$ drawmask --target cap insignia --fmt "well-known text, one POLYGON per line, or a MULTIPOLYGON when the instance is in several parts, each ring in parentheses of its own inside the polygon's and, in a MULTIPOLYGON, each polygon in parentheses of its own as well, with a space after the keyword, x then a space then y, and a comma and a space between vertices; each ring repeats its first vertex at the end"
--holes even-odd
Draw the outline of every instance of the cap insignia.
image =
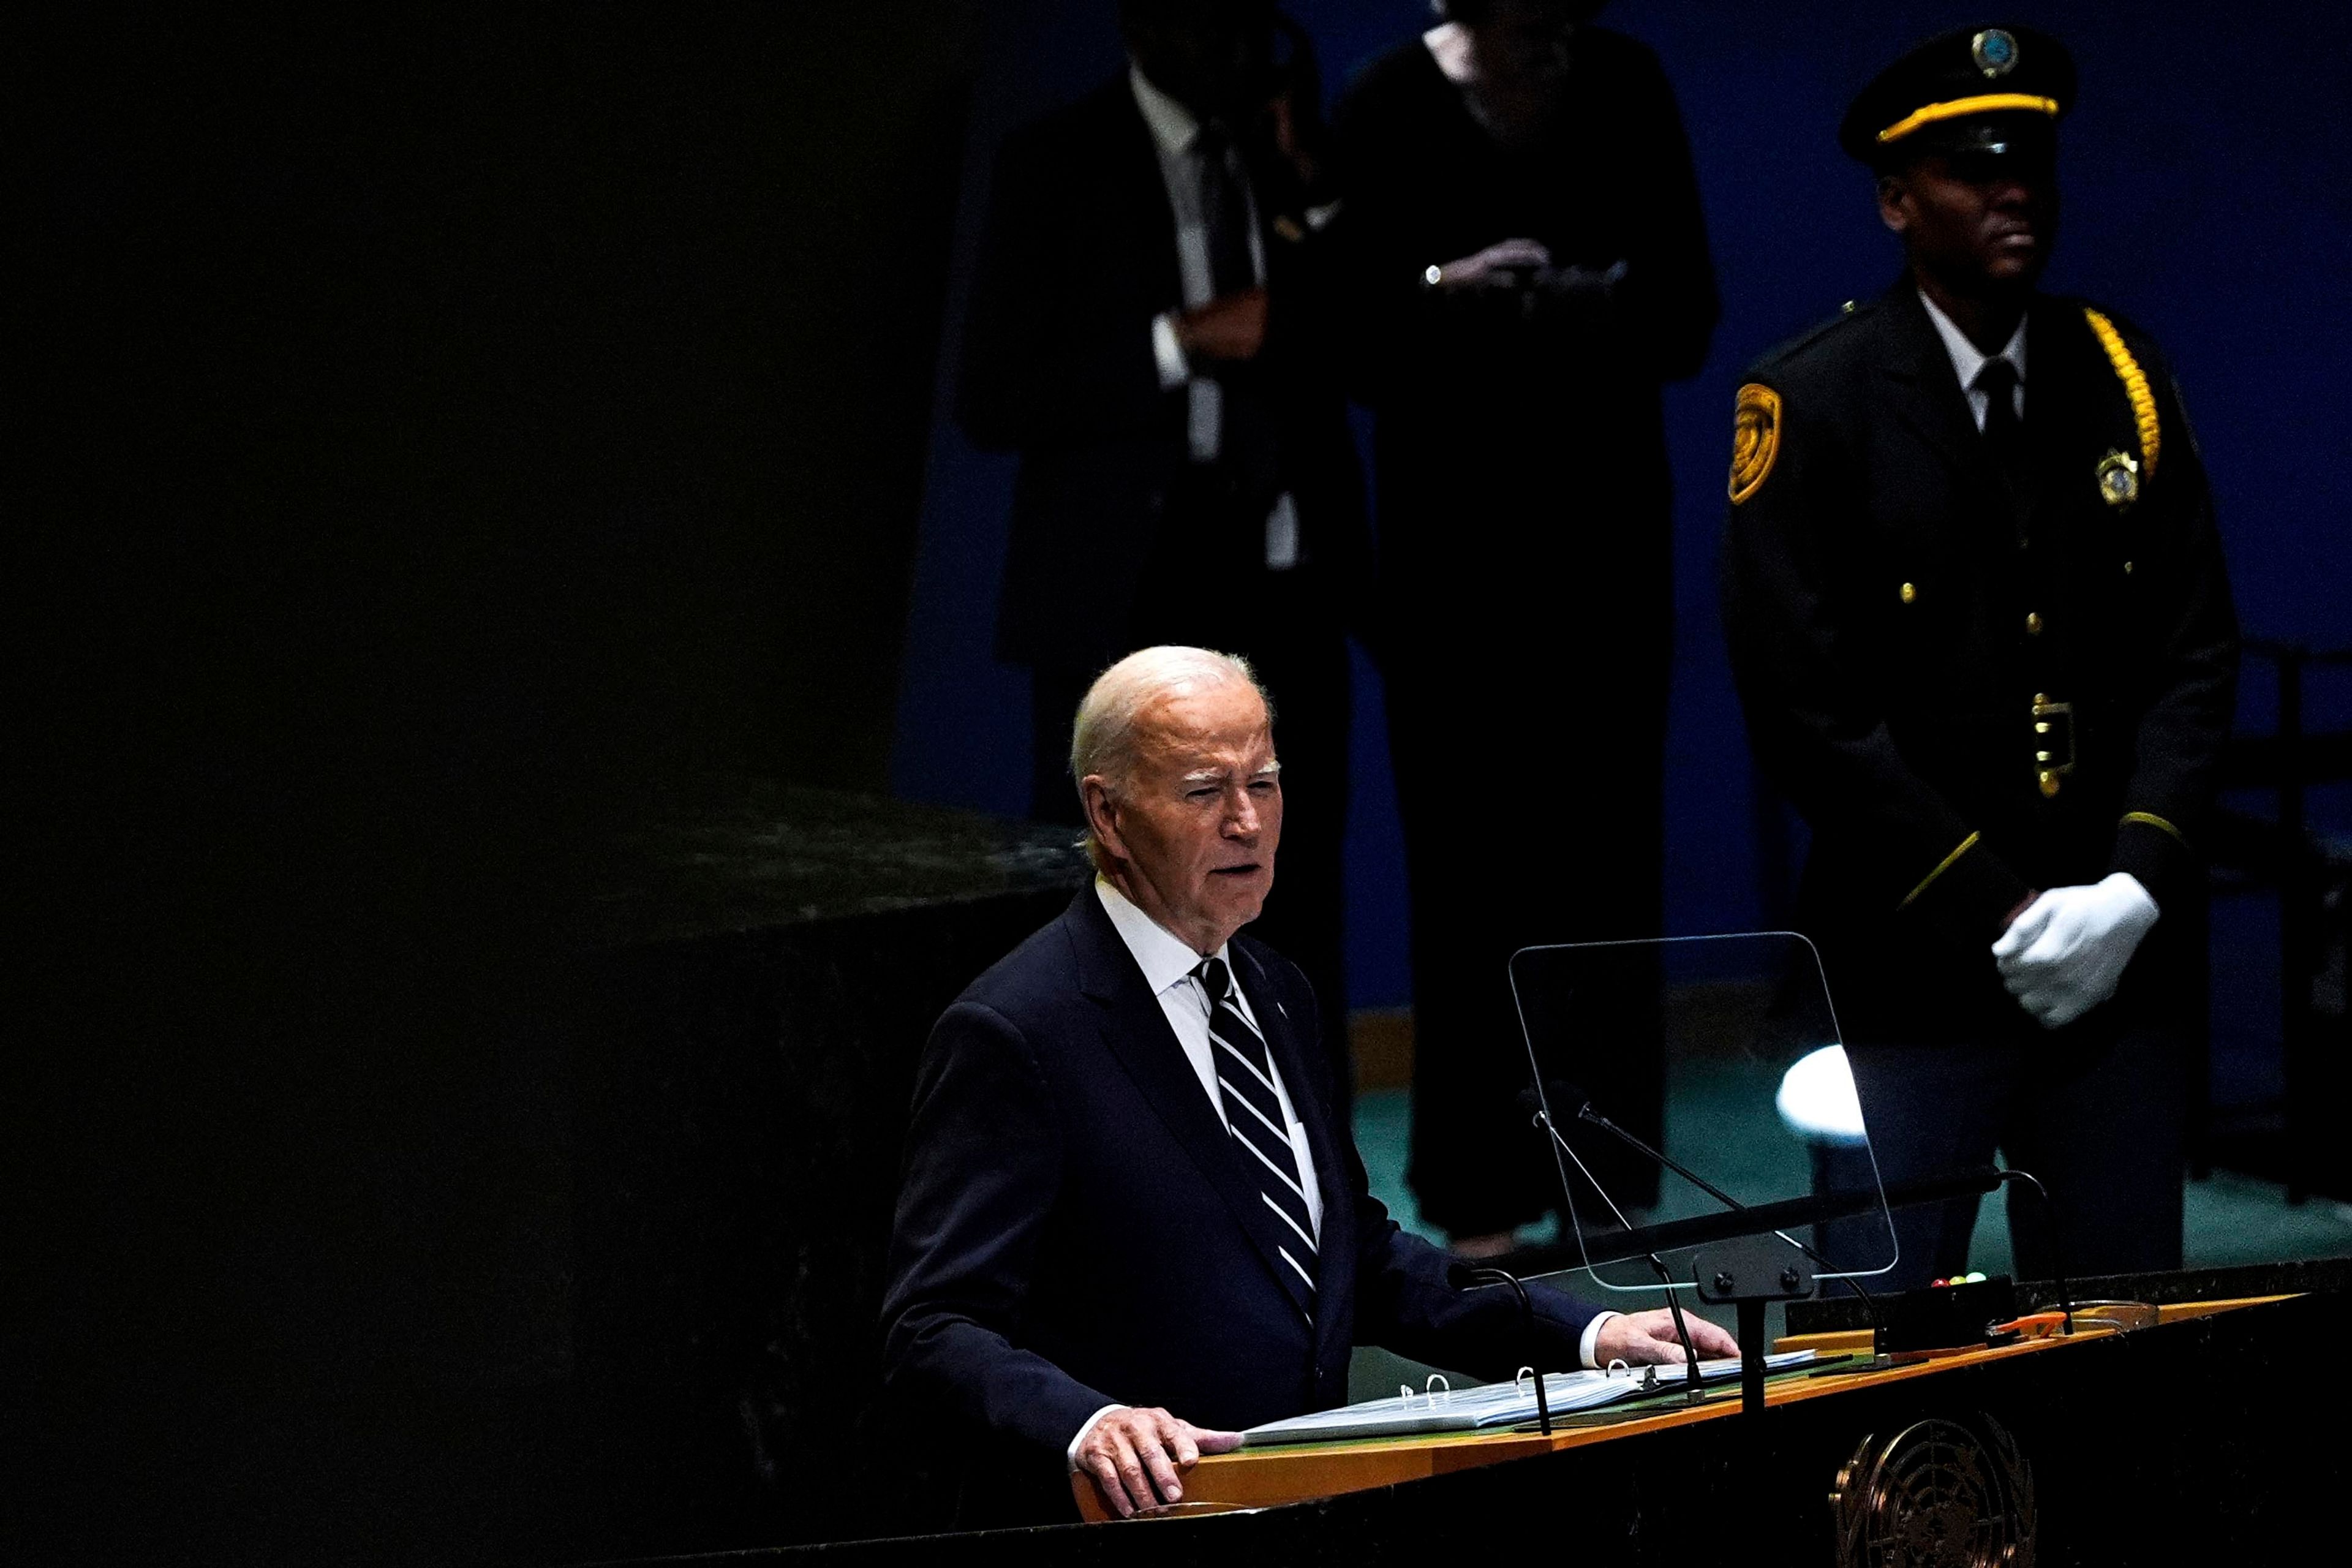
POLYGON ((1990 28, 1976 34, 1971 41, 1970 51, 1974 64, 1987 79, 1997 79, 2009 73, 2017 65, 2019 54, 2017 41, 2010 32, 2000 28, 1990 28))
POLYGON ((1780 439, 1782 399, 1776 391, 1760 384, 1748 383, 1738 390, 1735 416, 1735 441, 1728 484, 1729 498, 1735 505, 1745 502, 1761 488, 1773 467, 1780 439))

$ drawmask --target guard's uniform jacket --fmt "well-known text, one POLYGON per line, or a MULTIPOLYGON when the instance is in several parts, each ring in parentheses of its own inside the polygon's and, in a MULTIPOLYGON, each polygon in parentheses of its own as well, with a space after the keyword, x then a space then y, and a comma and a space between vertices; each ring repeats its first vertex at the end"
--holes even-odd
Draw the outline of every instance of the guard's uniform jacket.
MULTIPOLYGON (((1736 677, 1760 764, 1807 819, 1814 836, 1799 897, 1800 924, 1820 945, 1848 1037, 1926 1042, 2038 1029, 2003 989, 1989 951, 2007 914, 2036 890, 2130 871, 2165 909, 2200 889, 2199 847, 2233 707, 2238 636, 2201 461, 2159 352, 2136 330, 2077 301, 2039 295, 2030 306, 2021 458, 2007 475, 1990 456, 1944 344, 1907 277, 1893 290, 1759 360, 1740 392, 1725 556, 1724 609, 1736 677)), ((2122 993, 2074 1028, 2166 990, 2127 973, 2122 993)))

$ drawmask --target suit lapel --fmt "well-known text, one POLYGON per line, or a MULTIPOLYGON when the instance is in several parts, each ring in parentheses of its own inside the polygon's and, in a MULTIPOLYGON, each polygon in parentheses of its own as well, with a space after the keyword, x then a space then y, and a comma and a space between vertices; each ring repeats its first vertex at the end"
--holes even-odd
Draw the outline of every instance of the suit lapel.
POLYGON ((1245 1170, 1219 1113, 1206 1095, 1160 1007, 1092 888, 1083 889, 1067 915, 1078 962, 1081 988, 1099 1008, 1103 1040, 1108 1053, 1118 1061, 1225 1204, 1256 1249, 1267 1269, 1296 1303, 1303 1304, 1303 1293, 1279 1255, 1281 1220, 1266 1205, 1252 1170, 1245 1170))

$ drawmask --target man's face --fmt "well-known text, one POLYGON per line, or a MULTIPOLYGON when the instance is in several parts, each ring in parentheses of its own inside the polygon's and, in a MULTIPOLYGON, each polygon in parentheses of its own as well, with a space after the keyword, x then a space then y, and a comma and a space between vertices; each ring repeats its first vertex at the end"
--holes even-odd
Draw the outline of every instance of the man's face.
POLYGON ((1254 100, 1266 89, 1273 53, 1273 6, 1265 0, 1204 0, 1191 5, 1148 5, 1123 11, 1123 34, 1129 48, 1148 79, 1204 120, 1237 125, 1262 105, 1254 100))
POLYGON ((2029 291, 2047 264, 2057 229, 2058 196, 2053 163, 2048 157, 2032 153, 1931 153, 1882 180, 1878 194, 1883 222, 1902 238, 1914 266, 1955 293, 1969 298, 2000 298, 2029 291))
POLYGON ((1568 0, 1498 0, 1486 19, 1470 28, 1476 39, 1476 54, 1481 69, 1521 80, 1564 77, 1571 62, 1574 34, 1585 5, 1568 0))
POLYGON ((1160 699, 1145 710, 1137 724, 1135 764, 1130 776, 1116 784, 1093 774, 1084 783, 1089 821, 1118 867, 1114 879, 1139 907, 1201 953, 1213 952, 1243 925, 1256 918, 1272 886, 1284 808, 1266 707, 1247 683, 1233 681, 1160 699))

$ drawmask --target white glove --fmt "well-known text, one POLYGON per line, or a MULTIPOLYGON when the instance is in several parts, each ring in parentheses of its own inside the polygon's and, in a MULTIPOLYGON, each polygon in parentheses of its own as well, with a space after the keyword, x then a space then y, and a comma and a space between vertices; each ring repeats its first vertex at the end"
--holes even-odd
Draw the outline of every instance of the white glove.
POLYGON ((2072 1022, 2111 996, 2137 947, 2158 919, 2159 910, 2142 884, 2130 874, 2117 872, 2094 885, 2061 887, 2043 892, 2013 922, 1990 948, 2008 991, 2046 1028, 2055 1029, 2072 1022))

